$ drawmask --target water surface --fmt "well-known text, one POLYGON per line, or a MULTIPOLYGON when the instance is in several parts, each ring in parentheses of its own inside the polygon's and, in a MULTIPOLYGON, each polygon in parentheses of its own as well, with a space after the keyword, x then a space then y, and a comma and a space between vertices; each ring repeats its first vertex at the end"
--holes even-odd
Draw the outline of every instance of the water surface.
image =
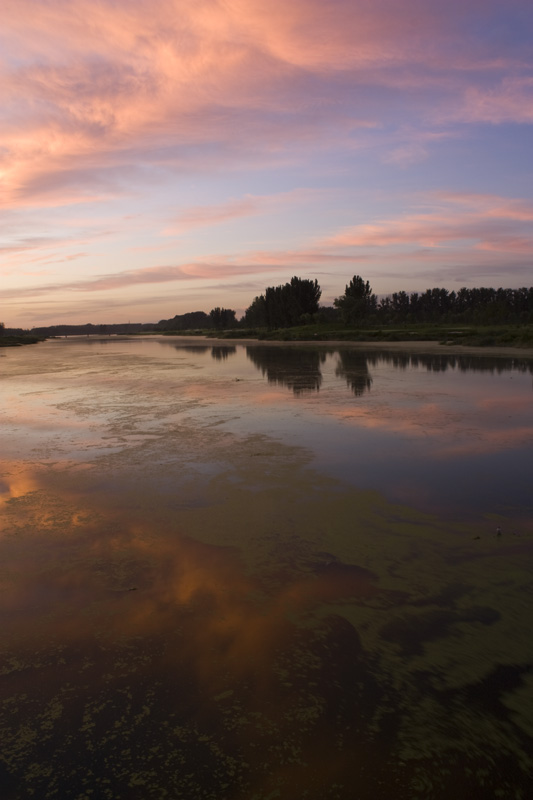
POLYGON ((533 361, 521 358, 418 354, 320 346, 225 345, 172 339, 110 339, 61 339, 1 353, 0 603, 1 653, 0 781, 6 798, 257 798, 371 798, 528 797, 532 765, 533 656, 530 633, 532 538, 533 361))

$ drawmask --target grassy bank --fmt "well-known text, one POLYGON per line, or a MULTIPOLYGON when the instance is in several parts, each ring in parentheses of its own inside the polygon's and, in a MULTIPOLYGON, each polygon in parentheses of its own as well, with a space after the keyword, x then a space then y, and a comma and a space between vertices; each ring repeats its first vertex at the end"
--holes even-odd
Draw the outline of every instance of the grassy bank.
POLYGON ((421 324, 390 328, 350 328, 340 323, 326 325, 315 324, 271 331, 263 330, 247 330, 237 329, 216 333, 209 331, 206 335, 229 339, 242 338, 255 338, 263 340, 284 341, 368 341, 401 342, 433 341, 447 345, 458 345, 488 347, 496 346, 519 347, 533 347, 533 325, 523 325, 519 326, 505 325, 478 326, 436 325, 421 324))
POLYGON ((43 341, 43 337, 34 336, 30 335, 25 335, 15 336, 7 335, 5 336, 0 336, 0 347, 8 347, 19 346, 38 343, 39 341, 43 341))

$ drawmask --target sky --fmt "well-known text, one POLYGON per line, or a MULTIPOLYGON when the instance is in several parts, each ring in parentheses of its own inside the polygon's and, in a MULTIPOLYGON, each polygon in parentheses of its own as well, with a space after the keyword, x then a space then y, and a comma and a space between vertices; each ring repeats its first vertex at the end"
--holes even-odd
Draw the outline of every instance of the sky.
POLYGON ((265 288, 299 277, 319 280, 324 306, 341 294, 354 274, 361 275, 378 295, 438 287, 486 286, 515 288, 533 285, 533 4, 528 0, 143 0, 2 0, 0 11, 0 317, 8 327, 30 327, 60 323, 154 322, 188 312, 222 306, 242 313, 265 288))

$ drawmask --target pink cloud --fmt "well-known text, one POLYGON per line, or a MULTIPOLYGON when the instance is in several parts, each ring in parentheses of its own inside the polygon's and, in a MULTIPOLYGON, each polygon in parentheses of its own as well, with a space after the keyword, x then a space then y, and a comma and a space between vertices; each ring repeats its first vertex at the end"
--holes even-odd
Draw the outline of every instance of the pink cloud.
MULTIPOLYGON (((310 145, 328 148, 357 146, 357 132, 376 131, 390 116, 388 101, 369 98, 369 87, 408 89, 407 102, 420 113, 429 103, 422 96, 412 100, 412 90, 432 89, 466 99, 474 118, 494 122, 529 117, 530 81, 504 77, 495 95, 472 83, 477 73, 501 73, 513 65, 513 53, 491 52, 462 29, 463 20, 478 3, 472 0, 450 13, 449 4, 388 0, 373 4, 341 0, 326 4, 321 0, 269 0, 233 0, 222 4, 213 0, 189 3, 166 0, 120 2, 83 0, 68 4, 65 0, 5 0, 2 7, 2 38, 4 57, 0 65, 4 109, 0 135, 1 168, 5 184, 4 205, 33 202, 40 184, 40 204, 48 187, 55 187, 56 202, 98 201, 102 194, 91 187, 88 174, 82 184, 59 190, 56 180, 70 170, 88 171, 92 176, 134 163, 169 158, 181 167, 188 161, 181 147, 215 144, 223 161, 233 149, 240 159, 260 152, 264 160, 287 148, 310 145)), ((425 145, 401 143, 388 149, 391 162, 410 163, 426 156, 425 145)))
POLYGON ((187 280, 194 278, 208 279, 253 274, 261 271, 262 267, 254 264, 233 264, 222 261, 218 262, 214 261, 210 263, 193 262, 180 265, 158 266, 148 267, 99 276, 90 279, 64 282, 10 290, 4 290, 0 294, 2 298, 29 296, 38 296, 58 292, 92 292, 113 290, 143 284, 156 284, 187 280))
MULTIPOLYGON (((42 296, 63 292, 76 294, 113 291, 135 286, 199 280, 224 280, 245 276, 260 278, 264 286, 276 280, 276 274, 289 277, 294 268, 316 271, 320 267, 326 270, 328 278, 332 278, 331 267, 338 267, 340 285, 348 278, 347 267, 361 263, 372 266, 371 275, 378 279, 398 278, 398 265, 402 258, 418 268, 410 272, 421 280, 446 282, 452 280, 470 284, 473 268, 481 275, 498 274, 501 270, 501 254, 504 250, 513 270, 527 281, 530 271, 530 260, 516 258, 531 253, 531 236, 518 237, 516 226, 528 232, 533 214, 533 205, 523 200, 488 195, 437 193, 427 196, 425 210, 353 227, 301 249, 253 250, 231 255, 217 254, 173 264, 142 267, 81 279, 7 289, 0 293, 3 298, 42 296), (453 249, 454 262, 446 262, 446 253, 453 249), (393 267, 387 271, 387 263, 393 267)), ((191 227, 216 223, 273 208, 285 203, 308 199, 314 195, 299 190, 275 196, 251 197, 218 206, 195 208, 184 219, 191 227)), ((85 257, 85 251, 59 253, 41 249, 47 244, 36 242, 35 261, 46 264, 85 257)), ((50 243, 55 248, 89 242, 87 237, 82 240, 74 238, 50 243)), ((29 256, 23 249, 21 255, 28 261, 29 256)), ((32 247, 30 241, 23 246, 32 247)))
POLYGON ((446 108, 435 115, 436 120, 449 122, 457 121, 465 123, 485 123, 498 124, 510 122, 531 124, 533 120, 533 77, 504 77, 489 88, 474 86, 466 87, 463 102, 451 108, 446 108))
POLYGON ((529 200, 499 197, 495 195, 474 193, 440 192, 435 195, 444 201, 459 206, 476 209, 487 218, 498 218, 529 222, 533 222, 533 202, 529 200))
POLYGON ((382 162, 396 165, 402 168, 407 168, 414 164, 424 161, 429 157, 432 145, 457 136, 456 132, 447 130, 448 131, 415 130, 407 126, 402 130, 395 132, 393 145, 382 157, 382 162))
MULTIPOLYGON (((332 263, 343 264, 354 261, 354 257, 341 254, 306 251, 250 251, 237 255, 214 255, 209 259, 186 262, 180 264, 151 266, 96 276, 92 278, 13 288, 0 291, 0 298, 35 297, 61 292, 74 293, 88 293, 113 290, 142 285, 189 281, 198 279, 203 280, 224 279, 242 276, 257 276, 270 273, 288 272, 294 265, 328 265, 332 263)), ((74 258, 82 254, 73 254, 74 258)))
POLYGON ((510 199, 487 195, 441 193, 428 198, 425 210, 388 219, 382 219, 348 228, 325 240, 322 246, 365 247, 416 246, 426 248, 449 248, 468 243, 469 248, 510 252, 533 252, 533 203, 519 199, 510 199))

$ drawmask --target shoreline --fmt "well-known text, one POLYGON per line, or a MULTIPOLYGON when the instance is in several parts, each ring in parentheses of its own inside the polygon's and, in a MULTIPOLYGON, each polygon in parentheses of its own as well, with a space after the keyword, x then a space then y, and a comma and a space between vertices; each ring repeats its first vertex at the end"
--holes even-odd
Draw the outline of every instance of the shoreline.
POLYGON ((179 340, 192 342, 214 343, 227 346, 239 344, 243 345, 272 346, 322 347, 351 348, 366 350, 404 351, 418 353, 457 355, 470 355, 502 357, 518 357, 533 359, 533 348, 507 347, 499 345, 482 347, 478 346, 453 344, 447 345, 431 340, 413 342, 409 341, 398 341, 392 342, 371 340, 373 341, 330 340, 326 341, 300 340, 285 341, 281 340, 262 340, 251 338, 230 339, 200 336, 178 336, 174 337, 164 336, 147 337, 145 338, 169 339, 174 338, 179 340))
POLYGON ((162 334, 131 335, 127 334, 116 334, 111 336, 95 334, 88 337, 84 335, 73 335, 66 338, 51 338, 42 341, 49 342, 91 340, 118 341, 135 340, 178 341, 185 344, 189 343, 230 347, 238 345, 265 347, 330 348, 414 353, 434 355, 438 354, 459 356, 464 355, 519 358, 533 360, 533 347, 522 347, 496 345, 482 346, 454 344, 443 344, 434 340, 412 341, 391 341, 309 340, 283 340, 247 338, 229 338, 208 337, 204 335, 182 335, 170 336, 162 334))

